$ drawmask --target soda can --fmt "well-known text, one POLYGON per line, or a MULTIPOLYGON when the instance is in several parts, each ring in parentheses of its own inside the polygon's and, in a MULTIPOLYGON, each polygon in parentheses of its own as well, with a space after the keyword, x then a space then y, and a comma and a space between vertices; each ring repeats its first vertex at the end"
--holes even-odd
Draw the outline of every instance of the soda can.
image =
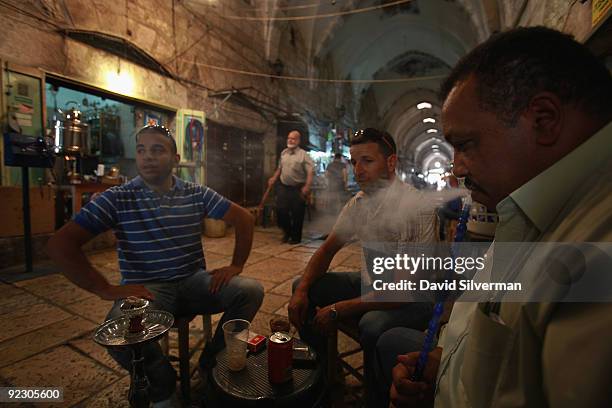
POLYGON ((293 338, 287 333, 277 332, 271 335, 268 342, 268 375, 270 383, 275 384, 282 384, 292 379, 293 338))

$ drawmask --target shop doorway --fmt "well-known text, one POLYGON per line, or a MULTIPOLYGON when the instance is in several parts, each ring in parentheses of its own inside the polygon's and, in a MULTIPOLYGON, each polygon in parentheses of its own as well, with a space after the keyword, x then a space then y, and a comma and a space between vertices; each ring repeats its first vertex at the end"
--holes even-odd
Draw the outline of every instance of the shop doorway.
POLYGON ((213 121, 207 121, 206 151, 206 175, 207 185, 219 193, 238 204, 246 207, 258 205, 263 193, 263 173, 264 155, 263 134, 258 133, 234 127, 223 125, 213 121))

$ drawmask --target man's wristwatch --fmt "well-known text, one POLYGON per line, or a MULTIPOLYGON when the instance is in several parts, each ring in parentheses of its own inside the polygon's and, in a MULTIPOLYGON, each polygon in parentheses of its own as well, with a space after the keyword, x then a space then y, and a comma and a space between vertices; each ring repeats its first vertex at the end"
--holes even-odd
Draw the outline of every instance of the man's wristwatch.
POLYGON ((331 319, 335 321, 338 320, 338 313, 336 308, 336 304, 332 304, 330 308, 331 309, 330 314, 331 319))

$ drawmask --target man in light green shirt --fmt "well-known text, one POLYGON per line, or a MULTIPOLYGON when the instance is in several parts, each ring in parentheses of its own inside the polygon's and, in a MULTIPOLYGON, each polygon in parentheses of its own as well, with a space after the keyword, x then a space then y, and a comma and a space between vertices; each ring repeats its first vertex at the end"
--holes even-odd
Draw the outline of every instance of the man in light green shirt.
MULTIPOLYGON (((490 255, 503 243, 516 242, 612 242, 612 82, 610 72, 583 46, 564 34, 541 27, 516 29, 493 37, 472 51, 460 61, 442 87, 444 136, 455 147, 454 174, 464 178, 474 200, 496 209, 500 218, 490 255)), ((503 296, 496 313, 491 313, 487 303, 457 303, 436 349, 431 353, 422 383, 410 381, 418 352, 398 357, 399 364, 393 369, 393 383, 390 394, 392 406, 481 407, 539 407, 612 406, 612 303, 504 302, 503 296)))

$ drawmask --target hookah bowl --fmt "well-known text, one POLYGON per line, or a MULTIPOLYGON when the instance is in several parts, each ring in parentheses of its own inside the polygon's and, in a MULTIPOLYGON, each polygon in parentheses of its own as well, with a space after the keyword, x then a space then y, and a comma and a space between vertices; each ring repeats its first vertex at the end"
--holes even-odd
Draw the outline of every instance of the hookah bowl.
POLYGON ((143 324, 144 313, 149 308, 149 301, 144 299, 129 297, 119 306, 123 316, 129 318, 129 326, 127 332, 125 332, 124 336, 130 338, 138 338, 141 336, 146 335, 146 330, 143 324))
POLYGON ((171 313, 160 310, 150 310, 148 300, 130 297, 125 300, 120 306, 122 315, 116 318, 108 320, 101 324, 94 334, 92 339, 97 343, 108 348, 126 348, 132 351, 132 362, 131 379, 128 399, 132 407, 149 407, 148 393, 149 383, 144 370, 144 359, 142 355, 142 347, 147 343, 155 341, 167 332, 173 326, 174 318, 171 313))

